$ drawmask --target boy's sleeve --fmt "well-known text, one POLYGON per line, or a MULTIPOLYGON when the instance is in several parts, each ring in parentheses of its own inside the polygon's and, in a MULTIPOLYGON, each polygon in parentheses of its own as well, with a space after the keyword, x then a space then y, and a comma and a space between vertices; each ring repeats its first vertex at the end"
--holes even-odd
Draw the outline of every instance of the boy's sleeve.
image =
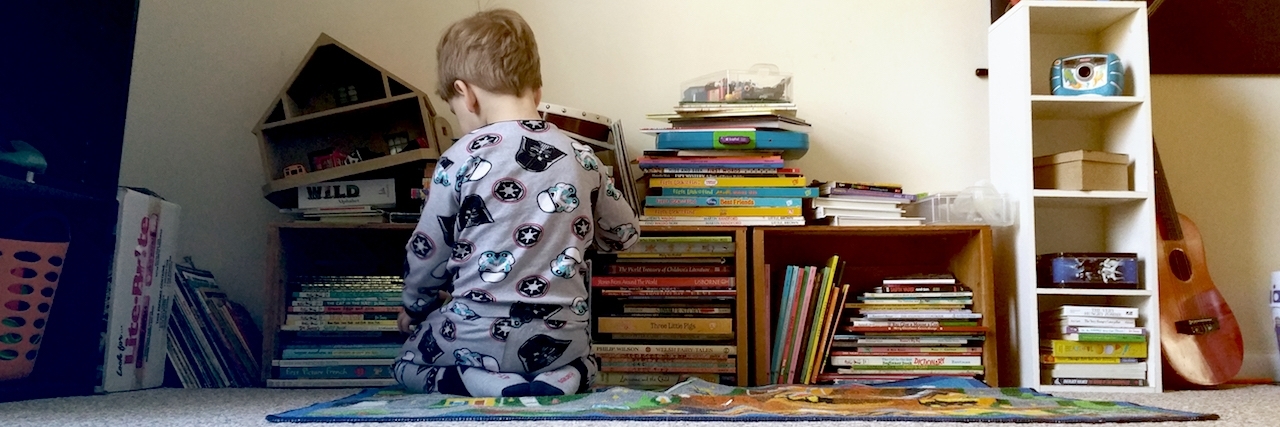
POLYGON ((406 255, 403 300, 404 309, 414 320, 423 320, 432 309, 437 308, 439 301, 438 290, 448 291, 454 276, 446 267, 452 251, 456 217, 460 206, 454 192, 449 169, 455 163, 442 156, 437 165, 420 220, 406 247, 406 255))
POLYGON ((595 243, 601 252, 614 252, 624 250, 633 245, 638 240, 640 233, 638 219, 630 204, 623 197, 621 192, 615 187, 613 179, 601 171, 599 175, 601 180, 601 186, 603 190, 594 205, 597 229, 595 233, 595 243))

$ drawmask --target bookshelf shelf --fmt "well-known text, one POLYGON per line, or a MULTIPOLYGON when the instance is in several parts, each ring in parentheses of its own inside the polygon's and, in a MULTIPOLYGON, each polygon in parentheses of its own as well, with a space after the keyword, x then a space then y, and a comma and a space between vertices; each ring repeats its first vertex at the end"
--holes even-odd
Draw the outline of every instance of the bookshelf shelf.
POLYGON ((1039 295, 1065 295, 1088 296, 1125 296, 1148 297, 1152 296, 1152 291, 1143 289, 1082 289, 1060 288, 1040 288, 1035 291, 1039 295))
MULTIPOLYGON (((749 366, 753 355, 750 351, 750 321, 754 316, 750 310, 749 297, 748 246, 749 236, 747 227, 675 226, 646 226, 641 227, 641 237, 679 236, 728 236, 732 238, 734 252, 724 257, 731 258, 732 272, 735 294, 732 305, 734 327, 733 344, 736 348, 736 368, 734 373, 738 385, 744 386, 749 384, 749 366)), ((642 342, 630 339, 629 344, 657 345, 699 345, 705 342, 690 340, 646 340, 642 342)), ((611 342, 601 339, 602 334, 593 334, 594 344, 606 344, 611 342)), ((601 297, 593 291, 593 306, 599 306, 601 297)), ((593 316, 597 317, 604 312, 593 307, 593 316)), ((602 274, 594 274, 592 278, 609 276, 602 274)), ((597 272, 602 271, 600 266, 592 268, 597 272)), ((652 372, 659 375, 663 372, 652 372)), ((668 265, 679 265, 672 263, 668 265)))
POLYGON ((1031 99, 1032 107, 1032 118, 1039 120, 1097 118, 1103 118, 1127 109, 1143 105, 1147 99, 1131 96, 1097 97, 1065 97, 1049 95, 1032 95, 1031 99))
POLYGON ((1002 308, 998 328, 1006 362, 1000 375, 1013 385, 1056 391, 1103 391, 1154 392, 1162 390, 1155 214, 1150 83, 1145 2, 1063 1, 1022 1, 989 27, 991 179, 1017 202, 1017 225, 995 231, 998 296, 1002 308), (1038 322, 1039 313, 1067 304, 1132 306, 1139 310, 1137 326, 1146 328, 1148 351, 1145 387, 1042 385, 1039 344, 1043 335, 1038 322), (1120 252, 1137 254, 1139 289, 1121 290, 1037 288, 1037 255, 1056 252, 1120 252), (1034 188, 1033 157, 1075 150, 1094 150, 1128 155, 1128 191, 1067 191, 1034 188), (1124 84, 1119 96, 1053 96, 1049 76, 1054 59, 1084 53, 1115 53, 1125 66, 1124 84))
POLYGON ((847 262, 840 283, 851 284, 851 294, 869 290, 879 284, 881 279, 888 276, 920 273, 924 271, 949 271, 973 291, 972 311, 983 314, 982 325, 988 328, 982 350, 986 382, 994 386, 999 384, 996 334, 993 330, 996 314, 992 259, 994 255, 991 230, 988 226, 970 225, 945 226, 865 227, 808 226, 802 227, 756 227, 752 229, 752 270, 751 293, 752 331, 751 335, 752 383, 758 385, 768 384, 770 347, 773 336, 775 307, 782 276, 785 265, 823 265, 830 256, 839 255, 841 260, 847 262), (765 274, 767 265, 771 274, 765 274))

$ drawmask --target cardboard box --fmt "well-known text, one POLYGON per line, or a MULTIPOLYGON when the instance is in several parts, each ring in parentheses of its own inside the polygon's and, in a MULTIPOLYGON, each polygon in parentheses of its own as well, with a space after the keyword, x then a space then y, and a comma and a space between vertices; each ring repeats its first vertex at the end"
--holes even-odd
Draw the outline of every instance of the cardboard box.
POLYGON ((1097 151, 1077 150, 1045 156, 1041 156, 1033 158, 1033 180, 1035 189, 1086 190, 1108 190, 1125 191, 1129 190, 1128 166, 1129 160, 1128 155, 1097 151))
POLYGON ((383 179, 344 181, 331 181, 297 187, 298 201, 298 208, 304 209, 355 206, 396 207, 395 179, 383 179))
POLYGON ((175 281, 174 260, 176 249, 180 210, 178 205, 164 200, 145 190, 121 187, 118 192, 119 212, 116 231, 116 243, 105 309, 108 324, 104 339, 101 392, 114 392, 159 387, 163 384, 167 351, 167 327, 177 289, 175 281))

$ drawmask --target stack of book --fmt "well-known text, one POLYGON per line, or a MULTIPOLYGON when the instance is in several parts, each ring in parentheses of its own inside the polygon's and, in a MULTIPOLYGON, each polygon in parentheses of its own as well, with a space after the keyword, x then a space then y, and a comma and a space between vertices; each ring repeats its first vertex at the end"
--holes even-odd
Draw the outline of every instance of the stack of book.
POLYGON ((1136 320, 1139 314, 1137 308, 1125 307, 1064 305, 1041 313, 1041 330, 1045 334, 1041 338, 1042 383, 1048 385, 1129 386, 1146 386, 1147 356, 1148 344, 1145 328, 1136 326, 1136 320))
POLYGON ((981 314, 972 312, 973 291, 949 274, 919 274, 884 278, 880 286, 858 297, 859 302, 846 304, 845 308, 854 312, 842 328, 844 333, 836 336, 828 363, 835 371, 819 374, 820 381, 873 384, 925 376, 958 376, 982 378, 985 372, 982 345, 987 330, 981 324, 981 314))
POLYGON ((850 182, 824 182, 814 181, 810 186, 818 188, 820 197, 810 200, 806 204, 806 216, 816 224, 843 226, 880 226, 921 225, 925 218, 915 217, 904 217, 903 205, 915 201, 915 196, 911 194, 904 194, 902 186, 897 184, 850 182))
POLYGON ((402 303, 403 280, 397 276, 299 276, 290 278, 287 315, 280 329, 282 342, 279 358, 273 360, 273 377, 267 384, 273 387, 344 386, 354 387, 386 385, 394 382, 390 368, 403 342, 398 332, 396 322, 402 303))
POLYGON ((212 273, 176 264, 176 283, 179 291, 173 301, 173 311, 168 321, 168 354, 169 368, 183 388, 251 387, 258 385, 259 371, 258 356, 261 342, 257 327, 244 307, 229 300, 215 282, 212 273))
POLYGON ((599 385, 656 388, 669 387, 691 375, 722 384, 736 384, 738 350, 735 345, 734 308, 738 292, 730 259, 735 255, 735 243, 730 236, 689 235, 657 237, 644 236, 629 250, 619 253, 617 261, 606 266, 592 276, 593 349, 602 361, 599 385))
POLYGON ((801 199, 816 197, 816 190, 804 187, 807 182, 799 169, 784 167, 784 159, 800 158, 807 149, 810 124, 796 117, 795 104, 746 103, 681 103, 674 114, 649 115, 651 119, 666 120, 671 127, 642 129, 656 136, 656 150, 647 150, 637 161, 645 174, 648 191, 640 220, 646 225, 716 225, 739 226, 762 225, 804 225, 801 199))
POLYGON ((839 321, 840 308, 849 293, 850 285, 840 283, 844 265, 837 256, 832 256, 824 267, 789 265, 784 272, 776 326, 770 350, 770 383, 811 384, 818 382, 839 321))

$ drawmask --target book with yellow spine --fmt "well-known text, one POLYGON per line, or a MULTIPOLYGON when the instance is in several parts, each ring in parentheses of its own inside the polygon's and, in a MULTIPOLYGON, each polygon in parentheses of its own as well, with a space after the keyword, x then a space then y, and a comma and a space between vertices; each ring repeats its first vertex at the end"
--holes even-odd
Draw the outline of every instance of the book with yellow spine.
POLYGON ((1144 342, 1082 342, 1063 340, 1041 340, 1042 353, 1047 353, 1055 358, 1070 357, 1108 357, 1141 358, 1147 357, 1148 349, 1148 343, 1144 342))

